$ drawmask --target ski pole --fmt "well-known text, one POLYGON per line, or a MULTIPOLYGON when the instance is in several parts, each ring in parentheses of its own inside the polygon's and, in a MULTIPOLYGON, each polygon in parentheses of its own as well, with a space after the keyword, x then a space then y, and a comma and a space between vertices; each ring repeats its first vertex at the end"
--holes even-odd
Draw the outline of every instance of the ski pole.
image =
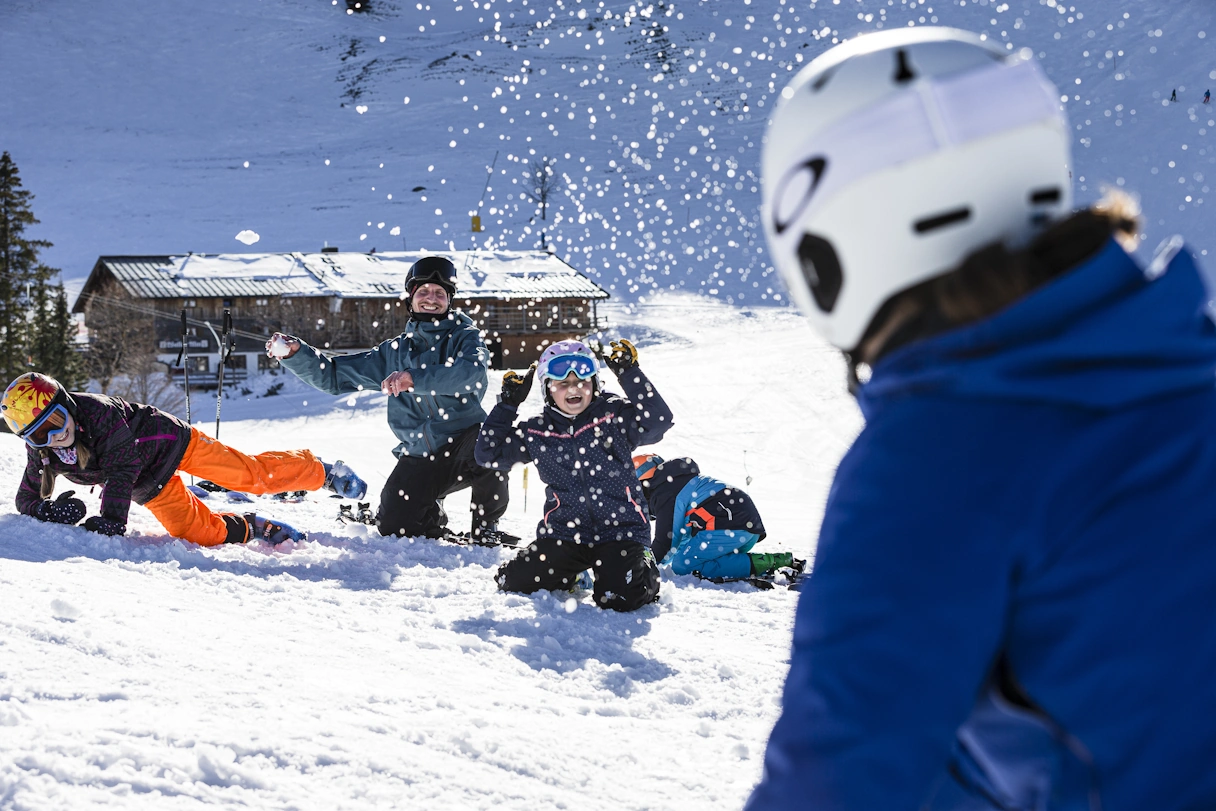
MULTIPOLYGON (((188 332, 186 310, 182 308, 181 315, 181 345, 177 362, 177 367, 182 369, 185 395, 186 417, 187 426, 191 425, 189 377, 188 332)), ((194 485, 194 476, 190 476, 191 485, 194 485)))
POLYGON ((232 326, 230 310, 224 309, 223 314, 222 331, 219 348, 220 352, 220 366, 218 378, 215 439, 219 438, 223 389, 226 367, 233 347, 228 345, 232 326))
POLYGON ((183 372, 186 407, 186 419, 188 426, 191 421, 190 409, 189 376, 188 332, 186 311, 184 308, 181 312, 181 346, 176 364, 183 372))
POLYGON ((225 367, 231 351, 225 352, 225 346, 228 335, 231 331, 231 320, 230 311, 225 308, 222 326, 223 335, 217 334, 214 326, 209 322, 204 322, 212 334, 217 343, 220 367, 217 373, 217 401, 215 438, 218 439, 220 420, 225 367))

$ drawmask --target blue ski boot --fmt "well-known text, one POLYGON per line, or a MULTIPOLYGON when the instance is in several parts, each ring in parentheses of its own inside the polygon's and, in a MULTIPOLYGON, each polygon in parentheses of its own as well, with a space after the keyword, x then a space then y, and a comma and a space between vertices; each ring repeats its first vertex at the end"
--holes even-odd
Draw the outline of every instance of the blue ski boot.
POLYGON ((283 522, 250 513, 244 516, 250 528, 250 540, 261 539, 272 545, 277 545, 285 541, 302 541, 307 540, 307 533, 299 530, 283 522))
POLYGON ((342 497, 357 501, 366 495, 367 483, 357 476, 353 470, 339 459, 332 464, 323 463, 325 474, 324 488, 342 497))

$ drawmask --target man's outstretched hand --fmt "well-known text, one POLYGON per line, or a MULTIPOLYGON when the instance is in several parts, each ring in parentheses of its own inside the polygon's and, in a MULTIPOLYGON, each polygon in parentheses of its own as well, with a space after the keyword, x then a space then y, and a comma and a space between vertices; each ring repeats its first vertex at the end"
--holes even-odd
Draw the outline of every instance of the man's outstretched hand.
POLYGON ((381 388, 382 392, 391 396, 396 396, 413 389, 414 383, 411 373, 408 371, 398 371, 390 374, 382 383, 381 388))
POLYGON ((301 348, 301 344, 299 340, 280 332, 275 332, 266 343, 266 348, 267 356, 273 358, 281 360, 292 357, 301 348))

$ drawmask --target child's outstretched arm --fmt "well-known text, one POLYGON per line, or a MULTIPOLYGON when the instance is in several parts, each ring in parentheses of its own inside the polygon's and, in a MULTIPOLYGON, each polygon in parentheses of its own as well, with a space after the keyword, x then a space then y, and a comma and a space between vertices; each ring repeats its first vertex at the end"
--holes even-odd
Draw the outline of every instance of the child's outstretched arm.
POLYGON ((630 341, 624 339, 610 343, 611 352, 604 360, 614 373, 633 407, 633 412, 626 411, 621 413, 627 431, 635 447, 657 443, 673 424, 673 415, 669 407, 639 367, 637 350, 630 341))
POLYGON ((536 369, 535 363, 523 377, 514 371, 504 374, 501 400, 492 410, 483 424, 474 449, 474 456, 477 464, 497 469, 508 469, 517 464, 525 464, 531 460, 523 431, 513 425, 519 406, 526 398, 532 384, 536 369))

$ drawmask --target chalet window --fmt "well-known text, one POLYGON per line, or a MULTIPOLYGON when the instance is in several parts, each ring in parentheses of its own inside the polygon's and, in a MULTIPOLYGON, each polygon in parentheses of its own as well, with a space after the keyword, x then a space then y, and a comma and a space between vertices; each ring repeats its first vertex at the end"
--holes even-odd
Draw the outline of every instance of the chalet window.
POLYGON ((189 370, 194 373, 208 373, 210 370, 210 359, 206 356, 192 356, 188 358, 189 364, 189 370))
POLYGON ((280 368, 280 365, 277 359, 268 357, 264 354, 258 354, 258 371, 261 372, 280 368))

